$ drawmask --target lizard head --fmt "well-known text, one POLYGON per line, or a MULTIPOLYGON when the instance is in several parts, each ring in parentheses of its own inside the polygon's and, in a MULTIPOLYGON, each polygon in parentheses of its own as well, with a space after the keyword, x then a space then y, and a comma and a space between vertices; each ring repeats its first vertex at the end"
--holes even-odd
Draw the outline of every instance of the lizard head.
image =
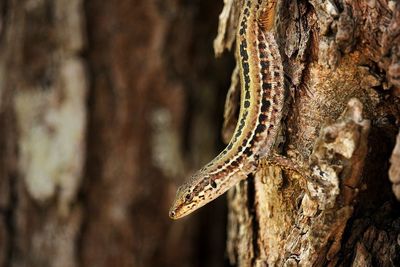
POLYGON ((192 176, 188 183, 183 184, 177 191, 174 203, 169 211, 169 217, 173 219, 178 219, 187 215, 197 209, 203 206, 220 195, 215 193, 216 183, 210 179, 206 178, 200 171, 192 176), (199 179, 199 177, 203 177, 203 179, 199 179))
POLYGON ((193 190, 189 185, 185 184, 178 188, 176 195, 175 200, 169 212, 169 217, 172 219, 178 219, 190 213, 193 209, 196 204, 193 200, 194 196, 193 190))

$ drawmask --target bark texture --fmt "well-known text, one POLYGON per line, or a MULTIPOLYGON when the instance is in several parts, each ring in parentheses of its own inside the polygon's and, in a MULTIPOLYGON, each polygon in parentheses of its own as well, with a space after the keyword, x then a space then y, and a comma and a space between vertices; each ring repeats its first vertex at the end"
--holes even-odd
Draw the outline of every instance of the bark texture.
MULTIPOLYGON (((228 193, 229 204, 227 249, 231 264, 243 266, 396 266, 400 264, 400 246, 398 239, 400 224, 398 205, 394 200, 388 177, 389 160, 398 131, 400 118, 398 92, 399 87, 400 5, 395 1, 279 1, 276 34, 284 61, 285 70, 290 78, 288 108, 282 127, 281 136, 276 142, 276 151, 291 158, 309 171, 309 175, 302 175, 262 162, 256 173, 228 193)), ((219 34, 214 43, 217 53, 231 47, 238 16, 237 8, 241 1, 226 1, 224 10, 221 14, 219 34)), ((234 72, 225 110, 224 140, 228 140, 235 122, 236 101, 238 89, 237 73, 234 72)), ((391 172, 394 192, 398 185, 398 150, 393 151, 391 172)))
POLYGON ((208 160, 217 152, 219 131, 216 125, 221 124, 223 100, 233 62, 228 57, 215 62, 211 43, 217 27, 218 12, 223 4, 212 1, 146 0, 101 1, 95 0, 0 0, 0 266, 223 266, 224 260, 226 210, 221 199, 212 209, 206 210, 187 220, 175 223, 168 218, 168 209, 176 189, 190 171, 208 160))
POLYGON ((280 1, 276 30, 288 77, 289 97, 283 126, 275 148, 277 152, 295 158, 312 172, 308 176, 282 170, 263 161, 255 174, 228 193, 228 219, 224 205, 225 198, 221 198, 184 220, 173 222, 168 219, 168 209, 178 185, 194 170, 206 162, 222 148, 219 139, 225 95, 230 83, 224 118, 223 140, 228 140, 236 122, 240 86, 234 66, 233 46, 241 1, 126 0, 114 1, 86 0, 2 0, 0 4, 0 266, 22 267, 117 266, 227 266, 224 254, 234 266, 327 266, 400 266, 400 226, 399 207, 392 192, 399 196, 399 145, 394 146, 399 127, 400 62, 400 4, 395 1, 319 1, 280 1), (214 59, 213 47, 220 59, 214 59), (218 27, 218 13, 222 11, 218 27))

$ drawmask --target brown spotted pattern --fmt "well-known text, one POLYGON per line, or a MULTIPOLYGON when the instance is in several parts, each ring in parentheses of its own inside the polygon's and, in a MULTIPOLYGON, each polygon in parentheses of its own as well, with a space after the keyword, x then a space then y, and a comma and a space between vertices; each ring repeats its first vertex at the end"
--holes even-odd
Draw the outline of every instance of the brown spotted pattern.
POLYGON ((246 178, 249 173, 254 171, 258 158, 268 155, 274 142, 281 118, 284 99, 283 67, 278 47, 272 32, 262 28, 261 19, 258 14, 263 14, 262 21, 269 20, 265 16, 275 16, 261 11, 265 10, 266 0, 245 0, 241 15, 236 39, 237 45, 237 52, 240 58, 241 100, 239 119, 231 141, 225 149, 212 161, 192 176, 190 180, 179 188, 173 205, 170 211, 170 217, 174 219, 180 218, 201 207, 224 193, 241 180, 246 178))

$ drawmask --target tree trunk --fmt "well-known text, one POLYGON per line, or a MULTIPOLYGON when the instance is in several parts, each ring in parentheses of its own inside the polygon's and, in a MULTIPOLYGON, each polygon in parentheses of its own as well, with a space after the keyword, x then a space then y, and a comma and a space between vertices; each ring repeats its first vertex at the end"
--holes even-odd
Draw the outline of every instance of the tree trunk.
MULTIPOLYGON (((255 174, 235 187, 228 195, 229 206, 227 251, 231 264, 241 266, 400 266, 400 216, 388 177, 389 161, 398 131, 400 119, 399 99, 400 77, 400 4, 394 1, 280 1, 278 5, 276 34, 284 62, 285 71, 290 78, 290 94, 280 136, 276 142, 275 151, 290 158, 301 166, 304 172, 285 171, 268 161, 262 161, 255 174)), ((232 45, 229 38, 234 35, 235 27, 228 28, 226 21, 238 21, 238 1, 226 1, 225 10, 220 19, 219 35, 215 44, 217 53, 232 45)), ((397 156, 393 153, 391 177, 395 188, 400 181, 397 156)), ((224 137, 229 135, 233 111, 226 110, 224 137)), ((232 100, 237 85, 233 84, 227 102, 232 100)))
MULTIPOLYGON (((229 77, 234 65, 234 49, 215 61, 212 46, 217 28, 218 13, 222 10, 222 1, 138 0, 104 1, 92 0, 2 0, 0 8, 0 266, 136 266, 224 266, 225 242, 230 263, 237 266, 298 265, 391 266, 400 265, 399 237, 400 229, 399 209, 391 188, 399 196, 400 140, 392 154, 399 128, 400 48, 400 5, 395 1, 279 1, 276 32, 288 78, 289 96, 281 134, 276 143, 276 152, 294 158, 313 174, 308 175, 280 169, 266 161, 262 161, 257 172, 228 193, 228 219, 223 197, 182 221, 173 222, 168 219, 168 209, 178 185, 194 170, 206 162, 222 148, 219 139, 225 95, 231 81, 225 116, 223 139, 228 139, 235 124, 238 99, 237 70, 229 77)), ((233 45, 242 0, 226 0, 213 48, 218 55, 233 45)))
POLYGON ((185 178, 187 172, 204 163, 217 152, 219 131, 216 126, 221 124, 224 94, 229 84, 229 77, 233 62, 229 57, 215 61, 212 49, 212 43, 222 3, 211 1, 188 1, 126 0, 119 1, 81 0, 2 0, 0 6, 0 266, 220 266, 224 264, 226 209, 221 199, 213 209, 205 210, 188 220, 174 223, 168 218, 168 209, 176 188, 185 178), (207 220, 211 215, 216 221, 207 220))

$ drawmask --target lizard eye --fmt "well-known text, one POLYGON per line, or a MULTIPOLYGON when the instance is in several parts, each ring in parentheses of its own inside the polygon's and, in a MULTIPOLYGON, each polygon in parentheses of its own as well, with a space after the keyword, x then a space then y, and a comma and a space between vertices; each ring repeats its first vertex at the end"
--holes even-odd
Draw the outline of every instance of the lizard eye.
POLYGON ((188 202, 192 200, 193 196, 193 194, 191 193, 189 193, 185 195, 185 202, 188 202))
POLYGON ((212 181, 211 179, 210 184, 212 188, 216 188, 217 186, 216 182, 213 180, 212 181))

